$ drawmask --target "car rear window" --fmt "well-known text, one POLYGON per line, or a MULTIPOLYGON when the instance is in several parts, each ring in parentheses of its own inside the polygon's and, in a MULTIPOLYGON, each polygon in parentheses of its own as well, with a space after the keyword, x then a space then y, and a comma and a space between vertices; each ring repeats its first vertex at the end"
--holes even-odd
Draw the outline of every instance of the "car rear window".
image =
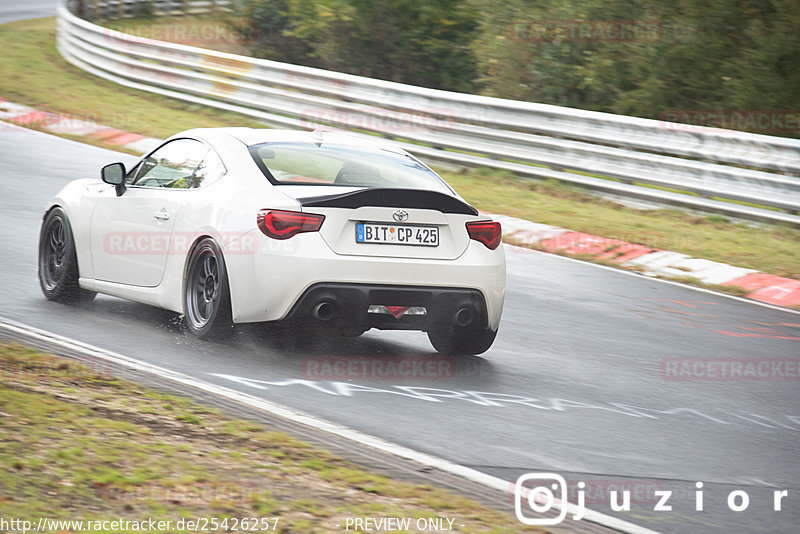
POLYGON ((327 185, 353 187, 376 187, 426 189, 451 194, 452 190, 439 176, 415 159, 407 155, 377 148, 354 148, 349 146, 308 143, 265 143, 250 146, 249 150, 259 168, 271 182, 277 185, 327 185))

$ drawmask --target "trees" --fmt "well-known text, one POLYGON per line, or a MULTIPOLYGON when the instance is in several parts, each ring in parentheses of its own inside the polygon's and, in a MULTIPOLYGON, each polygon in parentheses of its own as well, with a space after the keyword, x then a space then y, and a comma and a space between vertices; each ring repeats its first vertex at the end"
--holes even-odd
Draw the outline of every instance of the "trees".
POLYGON ((287 0, 241 0, 234 4, 234 17, 230 23, 238 33, 243 34, 251 43, 250 52, 253 56, 277 61, 302 64, 313 65, 310 61, 312 50, 311 46, 303 40, 292 36, 288 34, 290 23, 287 0))
POLYGON ((800 110, 800 2, 793 0, 569 0, 339 0, 241 0, 259 38, 255 54, 265 57, 409 84, 652 118, 677 110, 800 110))
POLYGON ((253 23, 259 43, 254 52, 260 56, 275 59, 292 57, 295 62, 333 70, 422 86, 468 92, 473 90, 477 71, 477 63, 470 47, 478 32, 477 11, 464 0, 244 0, 242 14, 253 23))
POLYGON ((482 22, 482 36, 477 45, 484 91, 492 95, 660 119, 666 112, 716 110, 741 113, 750 110, 779 110, 798 113, 800 106, 800 4, 795 0, 676 0, 672 3, 653 0, 577 0, 567 3, 556 0, 535 1, 513 0, 482 22), (600 33, 598 38, 578 39, 567 30, 549 32, 547 39, 539 39, 529 28, 537 23, 541 26, 560 21, 582 21, 595 28, 606 22, 629 21, 646 25, 652 22, 658 26, 658 38, 613 39, 600 33), (520 32, 515 30, 514 22, 530 24, 520 32))

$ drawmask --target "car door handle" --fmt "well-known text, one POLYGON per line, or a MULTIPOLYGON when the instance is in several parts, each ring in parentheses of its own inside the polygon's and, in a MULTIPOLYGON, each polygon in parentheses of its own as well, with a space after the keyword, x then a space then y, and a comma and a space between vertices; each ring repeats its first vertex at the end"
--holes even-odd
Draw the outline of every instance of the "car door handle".
POLYGON ((164 211, 158 211, 153 214, 153 217, 159 220, 167 220, 170 218, 170 214, 168 212, 164 211))

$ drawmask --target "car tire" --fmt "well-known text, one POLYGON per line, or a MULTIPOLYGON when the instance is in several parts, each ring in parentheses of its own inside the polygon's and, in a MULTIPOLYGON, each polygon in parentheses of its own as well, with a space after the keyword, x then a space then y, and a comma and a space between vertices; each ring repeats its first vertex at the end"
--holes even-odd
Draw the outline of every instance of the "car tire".
POLYGON ((203 238, 193 249, 190 255, 184 283, 184 322, 189 332, 202 339, 217 339, 227 337, 233 332, 233 323, 227 272, 221 249, 212 238, 203 238))
POLYGON ((433 329, 427 332, 429 340, 434 348, 440 353, 448 355, 476 355, 484 353, 492 346, 497 334, 497 330, 479 330, 467 328, 451 327, 439 328, 433 329))
POLYGON ((95 298, 97 293, 80 288, 78 281, 79 275, 77 256, 70 224, 65 212, 59 206, 48 212, 42 224, 40 232, 38 256, 38 275, 42 291, 48 300, 66 303, 88 302, 95 298))

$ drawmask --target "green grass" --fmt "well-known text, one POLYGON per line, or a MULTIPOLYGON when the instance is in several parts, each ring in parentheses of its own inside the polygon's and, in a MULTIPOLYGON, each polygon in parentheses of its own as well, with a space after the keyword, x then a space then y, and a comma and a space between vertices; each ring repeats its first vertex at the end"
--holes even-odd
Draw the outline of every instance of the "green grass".
MULTIPOLYGON (((578 189, 548 181, 539 183, 519 180, 509 173, 485 169, 457 172, 441 171, 444 177, 471 203, 481 210, 503 214, 583 232, 678 252, 788 277, 800 278, 800 229, 777 225, 756 226, 732 223, 721 215, 699 216, 674 209, 637 210, 598 198, 578 189)), ((54 48, 54 19, 41 19, 0 25, 0 69, 4 74, 0 79, 0 96, 40 109, 96 120, 114 127, 154 137, 166 137, 184 129, 208 126, 258 126, 257 122, 236 114, 219 112, 150 94, 124 88, 86 73, 66 63, 54 48)), ((153 25, 145 31, 155 32, 176 22, 172 20, 146 21, 153 25)), ((117 27, 142 25, 145 21, 114 22, 117 27)))
POLYGON ((500 514, 459 496, 428 486, 401 482, 370 473, 323 450, 252 422, 233 420, 188 399, 158 393, 129 382, 96 375, 89 369, 51 355, 44 355, 18 345, 0 344, 0 427, 4 428, 0 453, 0 517, 34 521, 43 515, 51 519, 125 520, 197 518, 279 517, 278 532, 331 532, 348 517, 426 517, 445 516, 456 519, 460 532, 483 532, 514 533, 524 530, 513 516, 500 514), (180 409, 180 416, 173 411, 157 414, 165 403, 180 409))
POLYGON ((91 120, 117 128, 159 138, 165 138, 179 131, 196 127, 219 126, 258 126, 256 122, 235 114, 222 112, 140 91, 129 89, 88 74, 65 61, 55 48, 55 18, 46 18, 11 23, 0 26, 0 71, 4 74, 0 78, 0 97, 42 110, 64 113, 79 119, 91 120))

